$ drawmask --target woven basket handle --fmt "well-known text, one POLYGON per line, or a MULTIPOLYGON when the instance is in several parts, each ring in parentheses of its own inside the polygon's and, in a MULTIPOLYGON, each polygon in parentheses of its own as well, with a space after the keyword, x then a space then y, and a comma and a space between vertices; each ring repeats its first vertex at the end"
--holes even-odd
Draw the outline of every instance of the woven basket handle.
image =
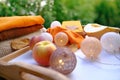
POLYGON ((22 62, 18 62, 13 64, 17 66, 20 68, 21 73, 21 77, 25 80, 42 80, 40 79, 45 80, 69 80, 67 77, 62 74, 51 69, 45 68, 40 66, 28 64, 22 62))

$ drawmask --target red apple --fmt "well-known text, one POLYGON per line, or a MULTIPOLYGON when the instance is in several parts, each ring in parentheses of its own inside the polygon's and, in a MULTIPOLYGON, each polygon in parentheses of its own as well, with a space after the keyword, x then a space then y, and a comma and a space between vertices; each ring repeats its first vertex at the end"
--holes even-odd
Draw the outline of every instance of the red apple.
POLYGON ((33 49, 33 46, 37 43, 41 41, 43 41, 47 40, 52 42, 53 40, 53 38, 51 34, 46 32, 42 33, 41 34, 37 36, 33 36, 30 40, 29 47, 30 45, 30 49, 33 49))
POLYGON ((40 41, 38 37, 39 36, 33 36, 30 40, 29 47, 30 45, 30 49, 33 49, 33 47, 36 43, 40 41))
POLYGON ((33 54, 32 52, 33 57, 37 63, 41 65, 42 66, 49 66, 49 61, 50 57, 54 50, 56 50, 56 47, 52 42, 48 41, 43 41, 36 43, 34 47, 33 48, 33 54))

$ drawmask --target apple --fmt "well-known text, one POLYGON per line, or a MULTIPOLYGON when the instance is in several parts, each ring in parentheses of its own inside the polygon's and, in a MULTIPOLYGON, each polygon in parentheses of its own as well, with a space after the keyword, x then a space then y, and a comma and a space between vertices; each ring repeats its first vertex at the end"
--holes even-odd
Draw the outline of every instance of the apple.
POLYGON ((34 47, 33 46, 32 55, 36 62, 42 66, 49 66, 49 61, 50 57, 54 50, 56 50, 56 46, 54 45, 55 44, 49 41, 41 41, 37 43, 36 43, 34 47))
POLYGON ((38 42, 47 40, 53 42, 53 38, 51 34, 46 32, 45 32, 41 33, 41 34, 37 36, 33 36, 30 40, 29 47, 30 45, 30 49, 33 49, 34 45, 38 42))
POLYGON ((29 45, 31 50, 32 48, 33 50, 33 47, 36 43, 40 41, 38 37, 39 36, 33 36, 30 40, 29 45))

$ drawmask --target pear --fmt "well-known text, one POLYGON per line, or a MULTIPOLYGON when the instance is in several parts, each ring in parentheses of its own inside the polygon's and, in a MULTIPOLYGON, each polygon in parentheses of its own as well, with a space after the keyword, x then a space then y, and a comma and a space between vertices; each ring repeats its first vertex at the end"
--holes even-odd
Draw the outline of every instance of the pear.
POLYGON ((120 32, 120 28, 110 27, 98 24, 95 23, 93 24, 90 23, 84 26, 84 30, 88 36, 96 37, 96 38, 100 39, 103 34, 109 32, 114 32, 119 33, 120 32))

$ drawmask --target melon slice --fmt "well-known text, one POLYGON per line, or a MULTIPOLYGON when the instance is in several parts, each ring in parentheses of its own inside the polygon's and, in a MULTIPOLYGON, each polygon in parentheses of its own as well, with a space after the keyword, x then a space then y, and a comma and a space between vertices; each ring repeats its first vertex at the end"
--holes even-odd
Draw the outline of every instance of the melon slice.
POLYGON ((107 32, 115 32, 119 33, 120 32, 120 28, 110 27, 98 24, 89 24, 91 23, 88 24, 84 26, 84 30, 88 36, 92 36, 97 38, 100 39, 103 34, 107 32))

